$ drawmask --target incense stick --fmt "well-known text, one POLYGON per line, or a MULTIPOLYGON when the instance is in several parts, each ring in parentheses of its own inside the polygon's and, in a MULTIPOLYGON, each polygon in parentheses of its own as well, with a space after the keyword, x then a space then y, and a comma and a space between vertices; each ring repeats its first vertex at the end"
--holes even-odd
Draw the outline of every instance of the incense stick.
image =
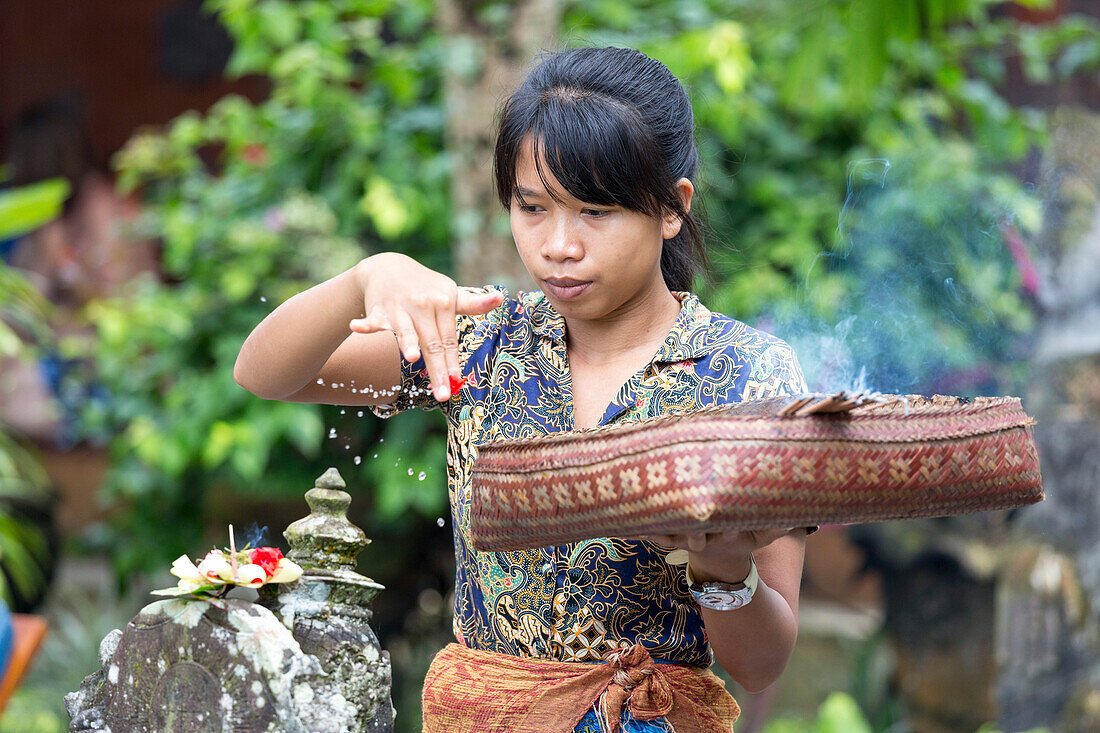
POLYGON ((238 580, 238 565, 237 561, 233 526, 231 523, 229 526, 230 554, 230 561, 234 583, 238 580))

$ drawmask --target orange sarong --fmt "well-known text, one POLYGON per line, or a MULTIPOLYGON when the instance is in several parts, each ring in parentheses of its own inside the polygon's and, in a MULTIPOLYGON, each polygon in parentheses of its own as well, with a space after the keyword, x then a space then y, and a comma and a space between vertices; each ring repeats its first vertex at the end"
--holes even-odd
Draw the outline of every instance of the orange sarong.
POLYGON ((610 733, 617 733, 624 704, 639 721, 664 717, 678 733, 730 732, 741 710, 720 679, 708 670, 671 664, 656 664, 641 645, 615 650, 607 655, 607 663, 582 663, 532 659, 476 650, 452 642, 435 656, 424 683, 422 702, 424 733, 487 733, 500 730, 512 733, 571 733, 588 710, 595 708, 606 718, 610 733))

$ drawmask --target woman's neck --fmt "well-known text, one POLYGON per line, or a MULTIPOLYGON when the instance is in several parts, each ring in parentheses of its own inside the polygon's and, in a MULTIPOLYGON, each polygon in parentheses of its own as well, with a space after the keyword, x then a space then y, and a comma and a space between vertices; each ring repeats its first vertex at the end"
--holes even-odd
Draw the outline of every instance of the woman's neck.
POLYGON ((599 319, 587 320, 566 318, 567 347, 571 360, 592 364, 612 362, 622 359, 636 358, 641 351, 647 359, 654 354, 673 326, 681 308, 680 302, 661 281, 659 286, 651 288, 628 301, 614 311, 599 319))

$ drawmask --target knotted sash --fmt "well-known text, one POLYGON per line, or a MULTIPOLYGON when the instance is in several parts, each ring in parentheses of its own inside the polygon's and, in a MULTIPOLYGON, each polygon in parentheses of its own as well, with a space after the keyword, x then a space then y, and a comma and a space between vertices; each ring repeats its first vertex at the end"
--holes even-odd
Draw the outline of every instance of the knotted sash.
POLYGON ((656 664, 642 645, 615 650, 605 656, 607 663, 563 662, 525 658, 472 649, 452 642, 436 655, 427 674, 422 694, 423 728, 424 733, 484 733, 488 731, 508 731, 514 733, 572 733, 581 718, 594 706, 606 721, 610 733, 618 733, 623 706, 628 707, 636 719, 646 721, 664 717, 678 733, 730 732, 741 710, 722 681, 708 670, 671 664, 656 664))

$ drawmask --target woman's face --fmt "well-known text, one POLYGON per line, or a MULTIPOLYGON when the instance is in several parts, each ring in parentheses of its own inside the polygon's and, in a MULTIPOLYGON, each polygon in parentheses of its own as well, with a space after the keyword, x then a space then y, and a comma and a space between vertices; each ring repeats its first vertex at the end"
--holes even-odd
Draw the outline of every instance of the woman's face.
MULTIPOLYGON (((659 219, 620 207, 589 204, 573 198, 558 183, 544 163, 542 167, 550 185, 563 203, 553 200, 536 172, 529 138, 521 145, 517 163, 517 190, 523 195, 524 203, 513 197, 510 209, 510 223, 519 254, 532 278, 558 311, 567 317, 596 320, 615 313, 631 302, 668 292, 660 268, 660 257, 664 239, 673 237, 680 229, 680 218, 659 219)), ((681 185, 686 184, 690 203, 690 183, 682 178, 681 185)))

